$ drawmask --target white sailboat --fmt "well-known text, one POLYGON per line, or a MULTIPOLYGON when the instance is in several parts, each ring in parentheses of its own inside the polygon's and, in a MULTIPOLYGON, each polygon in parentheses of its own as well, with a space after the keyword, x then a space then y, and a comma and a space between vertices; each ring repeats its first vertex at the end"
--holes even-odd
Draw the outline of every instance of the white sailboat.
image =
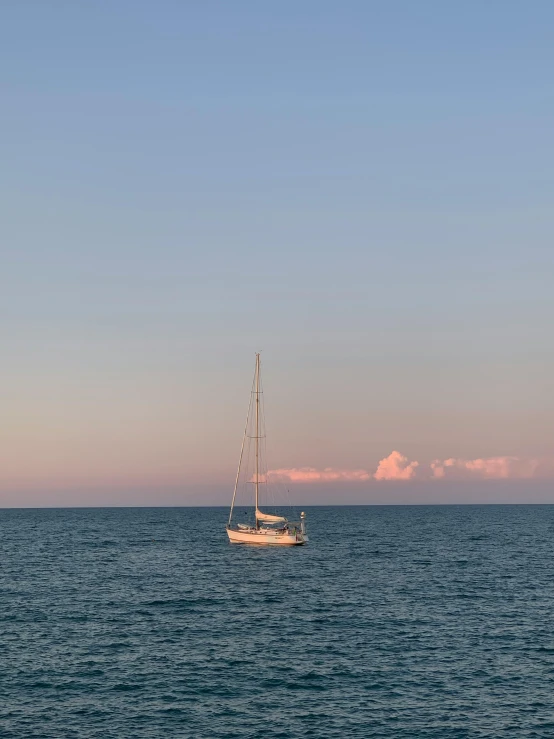
POLYGON ((260 353, 257 354, 254 380, 242 444, 229 517, 226 528, 229 539, 231 543, 286 546, 295 545, 303 545, 309 540, 306 531, 305 515, 302 511, 300 522, 288 521, 285 517, 262 512, 259 507, 260 497, 260 486, 267 484, 267 473, 261 469, 260 458, 261 423, 260 382, 260 353), (255 443, 255 465, 253 478, 247 482, 254 484, 254 524, 239 523, 233 526, 233 515, 245 449, 246 438, 253 438, 255 443), (254 421, 254 435, 249 437, 248 430, 252 420, 254 421), (251 418, 252 411, 254 405, 254 419, 251 418))

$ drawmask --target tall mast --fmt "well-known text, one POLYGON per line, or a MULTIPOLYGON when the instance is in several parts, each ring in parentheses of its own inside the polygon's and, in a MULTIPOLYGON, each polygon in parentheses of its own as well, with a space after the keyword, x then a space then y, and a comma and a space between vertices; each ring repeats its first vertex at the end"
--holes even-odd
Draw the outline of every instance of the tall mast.
POLYGON ((260 357, 259 353, 256 353, 256 384, 255 399, 256 403, 255 408, 255 424, 256 428, 255 433, 255 502, 256 528, 259 527, 257 516, 259 492, 259 385, 260 363, 260 357))

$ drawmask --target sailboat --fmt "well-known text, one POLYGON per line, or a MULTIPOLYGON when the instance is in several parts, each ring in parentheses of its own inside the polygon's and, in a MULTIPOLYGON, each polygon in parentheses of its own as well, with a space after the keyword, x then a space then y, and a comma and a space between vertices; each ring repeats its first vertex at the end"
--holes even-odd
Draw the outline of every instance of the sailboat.
POLYGON ((260 354, 256 353, 255 372, 244 434, 241 449, 228 522, 226 528, 230 543, 285 546, 296 545, 303 545, 309 540, 306 531, 305 512, 301 513, 300 522, 293 522, 282 516, 266 513, 260 510, 260 487, 267 487, 267 473, 261 467, 261 449, 260 442, 263 437, 262 433, 260 375, 260 354), (252 479, 247 481, 252 484, 254 494, 254 523, 238 523, 233 526, 233 515, 244 455, 246 440, 254 438, 254 473, 252 479), (248 432, 253 423, 254 434, 250 436, 248 432), (254 409, 254 418, 251 417, 254 409))

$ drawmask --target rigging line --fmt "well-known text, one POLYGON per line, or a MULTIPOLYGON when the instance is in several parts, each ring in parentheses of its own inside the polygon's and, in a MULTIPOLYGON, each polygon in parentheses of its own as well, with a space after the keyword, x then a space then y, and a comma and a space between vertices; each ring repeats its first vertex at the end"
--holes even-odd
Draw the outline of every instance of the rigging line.
POLYGON ((267 447, 268 449, 266 419, 265 408, 265 404, 262 400, 262 414, 261 418, 263 438, 261 444, 261 452, 264 475, 267 484, 264 490, 264 503, 266 506, 274 504, 272 482, 269 476, 269 469, 267 447))
POLYGON ((292 499, 290 493, 290 491, 288 487, 286 487, 287 497, 288 506, 290 507, 292 515, 294 518, 294 520, 298 520, 299 517, 298 514, 297 506, 292 504, 292 499))
POLYGON ((239 479, 242 460, 243 456, 247 430, 249 421, 252 402, 252 395, 251 393, 248 409, 245 427, 245 429, 241 446, 241 450, 239 459, 239 463, 236 476, 234 489, 230 512, 229 516, 228 525, 229 527, 231 523, 233 511, 239 479))
POLYGON ((258 515, 259 501, 259 402, 259 384, 260 362, 259 354, 256 354, 256 391, 255 422, 255 430, 256 434, 255 441, 255 525, 256 529, 259 529, 258 515))
POLYGON ((250 504, 250 497, 247 493, 248 483, 248 472, 251 468, 251 459, 252 445, 249 441, 246 445, 245 452, 245 456, 243 459, 240 484, 240 494, 243 507, 248 507, 250 504))
POLYGON ((264 473, 266 485, 265 491, 264 504, 268 506, 276 513, 277 503, 275 493, 275 486, 270 480, 267 473, 269 469, 267 447, 267 421, 265 409, 265 398, 263 395, 264 386, 262 377, 260 374, 259 383, 259 387, 262 397, 260 397, 260 435, 262 439, 260 446, 260 465, 264 473))
POLYGON ((274 514, 277 514, 278 502, 278 497, 276 494, 276 486, 270 479, 268 474, 269 468, 269 461, 267 437, 267 419, 265 411, 265 401, 263 401, 262 409, 263 407, 262 422, 263 423, 262 432, 264 437, 262 443, 264 466, 268 483, 266 490, 267 503, 271 506, 274 514))

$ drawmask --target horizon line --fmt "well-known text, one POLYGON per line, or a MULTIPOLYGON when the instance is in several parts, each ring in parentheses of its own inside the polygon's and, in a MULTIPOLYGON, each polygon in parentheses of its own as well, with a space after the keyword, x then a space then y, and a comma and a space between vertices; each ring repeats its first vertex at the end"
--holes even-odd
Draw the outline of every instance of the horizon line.
MULTIPOLYGON (((292 506, 277 506, 277 508, 316 508, 339 507, 434 507, 461 506, 474 507, 497 506, 554 506, 554 500, 550 502, 515 501, 507 502, 437 502, 427 503, 423 502, 405 503, 341 503, 313 504, 296 504, 292 506)), ((184 505, 112 505, 106 506, 100 505, 44 506, 0 506, 0 511, 15 510, 78 510, 117 509, 166 509, 189 508, 220 508, 226 510, 230 509, 228 505, 184 505)), ((249 508, 254 506, 236 506, 240 508, 249 508)))

